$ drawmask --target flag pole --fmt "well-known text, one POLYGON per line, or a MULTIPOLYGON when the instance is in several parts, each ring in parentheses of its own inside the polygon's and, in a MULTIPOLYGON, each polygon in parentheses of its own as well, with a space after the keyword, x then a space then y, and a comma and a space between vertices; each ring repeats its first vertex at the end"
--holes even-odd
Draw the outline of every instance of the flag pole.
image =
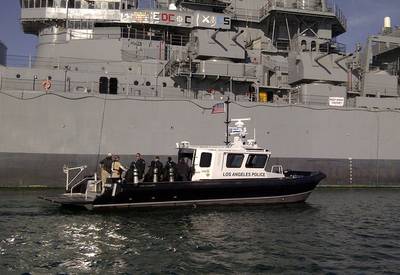
POLYGON ((230 100, 229 95, 227 99, 224 103, 226 104, 226 122, 225 120, 226 128, 226 138, 225 145, 229 145, 230 141, 229 143, 229 126, 230 122, 229 115, 229 104, 231 103, 230 100))

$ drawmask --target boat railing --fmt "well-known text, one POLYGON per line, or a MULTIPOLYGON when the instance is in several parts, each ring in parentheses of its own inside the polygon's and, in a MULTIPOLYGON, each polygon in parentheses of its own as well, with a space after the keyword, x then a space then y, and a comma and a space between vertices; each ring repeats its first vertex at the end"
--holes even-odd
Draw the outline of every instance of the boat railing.
POLYGON ((75 167, 71 167, 71 168, 65 165, 63 168, 63 172, 66 174, 66 188, 65 186, 66 191, 70 191, 72 195, 73 189, 82 184, 86 179, 87 181, 86 177, 83 179, 75 183, 74 183, 82 173, 87 167, 86 165, 75 167), (74 171, 75 171, 75 175, 70 175, 70 172, 74 171))
POLYGON ((98 193, 98 189, 97 188, 101 183, 103 181, 97 179, 97 175, 96 173, 94 178, 90 178, 86 177, 87 181, 87 184, 85 192, 85 198, 87 199, 90 195, 91 194, 96 194, 98 193))

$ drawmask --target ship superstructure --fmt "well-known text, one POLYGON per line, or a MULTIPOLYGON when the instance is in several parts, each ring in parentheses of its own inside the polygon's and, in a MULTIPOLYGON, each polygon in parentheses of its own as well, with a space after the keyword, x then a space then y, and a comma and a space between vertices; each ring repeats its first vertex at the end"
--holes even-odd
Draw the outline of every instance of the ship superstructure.
MULTIPOLYGON (((346 49, 335 41, 336 37, 346 31, 346 20, 339 8, 325 1, 315 0, 202 1, 74 1, 29 1, 22 1, 22 13, 21 18, 24 31, 38 36, 37 57, 30 62, 33 69, 54 69, 53 82, 67 82, 68 91, 81 91, 117 94, 149 94, 157 96, 182 96, 202 99, 232 92, 236 100, 285 101, 291 100, 299 102, 322 101, 326 103, 328 96, 346 96, 346 90, 343 85, 347 82, 346 65, 342 58, 346 49), (330 93, 322 95, 312 86, 316 82, 329 86, 330 93), (321 96, 326 96, 325 100, 315 100, 321 96), (303 70, 310 65, 314 70, 303 70)), ((47 77, 39 71, 36 76, 40 79, 47 77)), ((31 79, 31 76, 20 73, 22 79, 31 79)), ((54 90, 60 89, 54 85, 54 90)))
MULTIPOLYGON (((22 0, 21 5, 21 21, 24 32, 38 36, 38 43, 35 57, 26 58, 8 57, 8 67, 0 66, 0 79, 2 96, 3 128, 14 133, 5 135, 0 151, 4 153, 4 160, 22 158, 25 166, 32 166, 31 162, 44 156, 58 165, 68 162, 79 164, 90 159, 94 170, 100 155, 110 152, 127 152, 127 157, 141 150, 145 155, 158 150, 161 156, 173 155, 161 145, 187 136, 196 142, 215 144, 218 140, 196 128, 203 127, 216 132, 223 120, 207 115, 213 104, 228 98, 233 101, 233 111, 244 116, 253 116, 256 129, 261 129, 259 142, 272 145, 278 163, 301 169, 327 171, 329 183, 398 183, 400 153, 393 149, 400 134, 390 128, 400 120, 397 111, 400 107, 399 95, 400 41, 399 29, 392 26, 387 18, 381 34, 370 37, 365 47, 359 46, 350 54, 336 38, 347 31, 347 20, 343 13, 333 2, 326 0, 185 0, 178 1, 156 0, 89 1, 85 0, 22 0), (45 81, 51 81, 51 86, 45 89, 45 81), (26 136, 34 137, 26 142, 26 136)), ((29 182, 28 176, 21 179, 16 176, 10 181, 23 183, 29 182)), ((0 64, 4 64, 6 48, 0 49, 0 64)))
MULTIPOLYGON (((193 1, 144 0, 138 1, 65 1, 49 0, 43 1, 27 0, 21 2, 22 7, 21 20, 24 31, 38 36, 37 57, 29 61, 29 65, 37 70, 46 69, 46 74, 38 70, 36 77, 45 79, 48 69, 53 69, 53 81, 62 87, 53 86, 54 90, 81 91, 99 93, 124 94, 197 98, 218 98, 221 94, 232 93, 235 100, 328 105, 339 107, 365 105, 365 99, 359 105, 354 98, 375 95, 398 97, 398 71, 394 71, 393 67, 370 71, 373 53, 372 44, 390 44, 388 48, 399 48, 399 39, 395 35, 397 30, 388 25, 383 36, 371 38, 362 56, 358 51, 348 56, 345 46, 337 42, 337 37, 346 31, 347 21, 341 10, 332 2, 324 0, 193 1), (386 69, 393 70, 389 74, 386 69), (379 84, 374 86, 377 79, 379 84)), ((27 73, 19 73, 22 80, 32 80, 32 69, 27 73)), ((23 86, 23 81, 11 84, 23 86)), ((388 63, 398 62, 393 58, 388 63)))

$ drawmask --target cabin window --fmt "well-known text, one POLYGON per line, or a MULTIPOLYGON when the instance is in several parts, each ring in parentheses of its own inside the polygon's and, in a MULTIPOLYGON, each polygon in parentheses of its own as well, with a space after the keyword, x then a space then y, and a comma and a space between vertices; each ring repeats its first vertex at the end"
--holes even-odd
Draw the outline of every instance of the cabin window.
POLYGON ((242 154, 229 154, 227 155, 226 166, 228 168, 239 168, 243 165, 242 164, 244 158, 244 155, 242 154))
POLYGON ((212 154, 210 153, 202 153, 200 159, 200 167, 207 168, 205 167, 209 167, 211 166, 212 154))
POLYGON ((268 157, 267 155, 250 154, 247 160, 246 164, 246 168, 264 168, 266 164, 268 157))
POLYGON ((312 41, 311 44, 311 51, 316 51, 317 47, 316 41, 312 41))
POLYGON ((118 94, 118 79, 116 78, 110 78, 109 83, 109 93, 112 94, 118 94))

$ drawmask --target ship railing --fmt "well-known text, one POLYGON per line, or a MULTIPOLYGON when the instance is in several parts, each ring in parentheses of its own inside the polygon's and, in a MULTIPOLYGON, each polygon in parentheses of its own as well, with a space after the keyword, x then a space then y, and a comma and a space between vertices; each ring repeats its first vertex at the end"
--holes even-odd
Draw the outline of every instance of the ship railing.
MULTIPOLYGON (((118 82, 118 95, 126 96, 155 97, 163 96, 163 94, 168 88, 166 83, 162 81, 145 81, 140 76, 136 79, 132 77, 131 82, 118 82)), ((68 78, 66 82, 62 81, 51 80, 51 87, 46 93, 62 93, 78 95, 89 95, 96 96, 100 94, 99 89, 100 85, 100 81, 75 81, 68 78)), ((30 98, 32 92, 46 92, 41 84, 46 78, 43 76, 39 76, 36 80, 33 76, 31 79, 15 78, 10 78, 0 77, 0 89, 6 91, 16 91, 20 93, 18 97, 22 99, 30 98)))
POLYGON ((190 36, 170 33, 168 35, 164 33, 150 27, 146 27, 141 29, 137 28, 129 27, 121 27, 120 32, 95 34, 91 31, 83 29, 71 29, 66 32, 60 32, 56 34, 50 33, 48 35, 55 36, 65 36, 69 40, 91 40, 114 39, 119 39, 124 38, 141 40, 152 41, 162 41, 167 44, 182 46, 186 45, 190 41, 190 36))
MULTIPOLYGON (((13 78, 8 78, 2 77, 0 84, 1 89, 6 90, 19 91, 23 92, 32 91, 41 91, 45 92, 44 88, 42 87, 42 83, 50 73, 47 73, 46 76, 35 75, 30 79, 22 78, 22 76, 17 77, 13 78)), ((99 92, 99 81, 74 81, 67 77, 66 81, 59 81, 52 79, 50 88, 47 92, 49 93, 54 92, 74 92, 90 94, 99 92)))
MULTIPOLYGON (((171 98, 182 99, 193 98, 207 101, 218 99, 225 94, 217 92, 220 87, 215 87, 216 90, 212 93, 205 91, 194 91, 187 87, 183 87, 179 93, 175 88, 167 87, 165 82, 159 81, 157 84, 152 82, 150 86, 146 86, 146 83, 140 83, 136 85, 133 83, 118 83, 118 94, 106 96, 112 100, 113 96, 120 98, 131 98, 139 97, 143 99, 162 98, 173 99, 171 98)), ((291 92, 290 94, 281 97, 277 96, 267 102, 259 102, 263 104, 284 105, 312 106, 330 107, 330 96, 318 95, 307 95, 296 92, 291 92)), ((18 92, 17 97, 23 99, 28 99, 33 97, 32 90, 32 81, 25 82, 24 87, 19 86, 22 80, 16 80, 14 79, 10 82, 1 77, 0 88, 4 91, 14 91, 18 92)), ((103 95, 99 93, 99 82, 90 82, 89 84, 85 83, 65 92, 65 98, 78 99, 84 95, 97 97, 103 95)), ((232 99, 239 102, 244 102, 255 101, 257 97, 250 97, 247 93, 233 95, 232 99)), ((56 93, 62 97, 63 85, 61 82, 51 87, 48 93, 56 93)), ((351 108, 355 107, 355 102, 344 98, 344 106, 334 106, 336 107, 351 108)), ((190 77, 188 70, 180 72, 185 76, 190 77)), ((36 91, 45 94, 45 92, 40 86, 36 91)), ((197 76, 193 72, 192 77, 197 76)), ((71 82, 73 88, 75 84, 71 82)))
POLYGON ((233 19, 246 21, 259 22, 260 20, 263 16, 263 12, 257 9, 251 9, 235 8, 234 10, 230 11, 227 12, 232 14, 231 15, 233 19))
MULTIPOLYGON (((96 65, 119 63, 124 62, 140 62, 140 64, 155 64, 151 60, 156 60, 162 62, 159 58, 159 54, 155 55, 157 56, 142 54, 144 55, 133 54, 132 52, 122 51, 124 59, 123 61, 119 60, 112 60, 90 59, 79 58, 65 57, 57 57, 53 58, 32 56, 27 56, 7 55, 7 67, 26 68, 40 68, 57 70, 65 70, 66 66, 71 70, 83 72, 104 73, 104 70, 100 71, 101 70, 96 71, 91 68, 86 70, 83 68, 77 68, 82 66, 82 64, 87 65, 96 65)), ((179 52, 184 53, 184 51, 176 51, 179 52)), ((113 73, 112 71, 108 71, 109 73, 113 73)), ((183 54, 180 55, 180 59, 183 54)))
POLYGON ((335 2, 334 0, 328 0, 326 1, 327 11, 332 13, 335 14, 339 21, 346 30, 347 28, 347 19, 343 12, 338 6, 335 2))
POLYGON ((21 1, 21 8, 59 8, 66 9, 64 8, 73 9, 94 9, 103 10, 107 9, 112 10, 120 10, 120 5, 119 1, 112 2, 103 0, 97 1, 59 1, 47 0, 38 1, 32 0, 28 1, 21 1))
POLYGON ((298 93, 291 95, 290 100, 288 98, 287 102, 292 105, 315 106, 325 107, 346 108, 354 108, 355 106, 355 102, 351 100, 348 99, 347 96, 335 96, 313 95, 307 95, 297 94, 298 93), (335 98, 342 98, 343 102, 343 105, 338 104, 340 105, 335 104, 335 98))
POLYGON ((325 8, 321 3, 314 0, 298 0, 294 2, 289 3, 284 0, 268 0, 265 5, 257 9, 251 9, 235 8, 231 11, 233 14, 233 18, 243 20, 250 21, 254 21, 258 22, 267 16, 272 10, 277 9, 292 9, 312 11, 333 13, 338 19, 345 29, 347 26, 347 20, 344 14, 341 9, 337 6, 333 0, 328 0, 325 8))
POLYGON ((221 63, 215 64, 214 62, 200 61, 188 63, 179 63, 175 72, 176 74, 181 75, 188 75, 192 74, 197 75, 202 75, 203 77, 212 76, 217 76, 239 78, 256 78, 257 74, 257 64, 245 64, 225 63, 221 63))
POLYGON ((167 36, 165 33, 159 32, 155 29, 148 27, 146 29, 132 28, 126 28, 121 28, 121 33, 120 37, 123 38, 143 40, 149 41, 162 41, 166 43, 166 44, 182 46, 186 45, 190 41, 190 36, 186 35, 182 35, 170 33, 167 36))
POLYGON ((227 6, 229 4, 225 3, 222 3, 217 1, 209 0, 182 0, 181 3, 184 4, 191 4, 207 6, 216 7, 222 7, 222 8, 227 6))

